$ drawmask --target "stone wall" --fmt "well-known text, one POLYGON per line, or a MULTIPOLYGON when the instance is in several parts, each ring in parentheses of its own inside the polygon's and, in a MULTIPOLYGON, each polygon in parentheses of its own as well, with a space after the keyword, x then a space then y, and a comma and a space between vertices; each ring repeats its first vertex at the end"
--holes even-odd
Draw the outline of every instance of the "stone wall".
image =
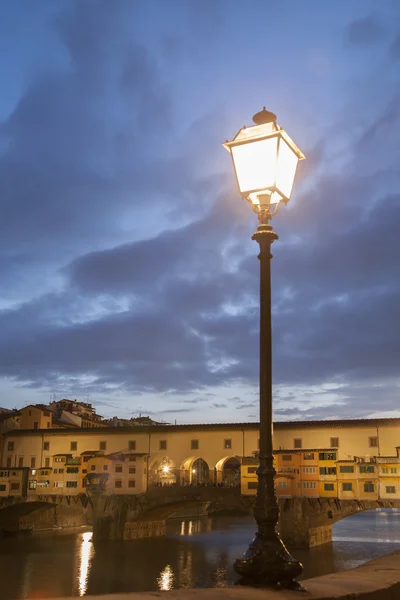
POLYGON ((0 530, 11 531, 19 531, 24 530, 41 531, 56 528, 64 528, 81 526, 90 524, 92 520, 91 509, 89 505, 85 507, 78 502, 58 504, 52 503, 39 502, 35 503, 16 504, 0 511, 0 530))

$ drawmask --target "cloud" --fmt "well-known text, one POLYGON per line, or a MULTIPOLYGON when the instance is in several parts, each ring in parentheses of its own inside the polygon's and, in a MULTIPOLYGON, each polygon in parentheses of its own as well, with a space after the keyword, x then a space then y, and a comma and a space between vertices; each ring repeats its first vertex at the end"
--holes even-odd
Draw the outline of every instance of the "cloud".
POLYGON ((352 44, 362 46, 376 43, 383 40, 386 35, 386 28, 379 16, 375 14, 372 14, 366 17, 357 19, 351 22, 348 26, 345 33, 345 38, 352 44))
MULTIPOLYGON (((177 29, 148 14, 148 3, 110 2, 66 3, 51 16, 51 60, 31 72, 14 105, 0 124, 0 201, 3 205, 0 226, 0 273, 3 295, 0 316, 0 375, 29 391, 62 390, 64 395, 115 398, 128 404, 132 397, 151 398, 152 411, 200 414, 206 401, 210 408, 225 408, 232 401, 238 409, 258 406, 251 402, 258 384, 259 357, 257 245, 250 239, 257 222, 246 204, 238 199, 228 161, 219 144, 248 101, 251 82, 244 76, 239 89, 246 90, 245 100, 231 99, 227 108, 226 95, 237 75, 226 70, 225 28, 233 27, 236 16, 214 6, 216 20, 210 25, 201 2, 174 13, 180 24, 177 29), (206 49, 201 35, 211 35, 206 49)), ((379 71, 379 97, 365 104, 366 91, 376 90, 376 73, 368 73, 363 82, 348 86, 352 72, 341 61, 342 37, 332 45, 341 55, 329 59, 335 66, 327 98, 315 94, 323 87, 317 77, 303 86, 305 114, 312 110, 313 120, 297 127, 301 147, 306 147, 307 161, 299 170, 294 200, 273 219, 280 240, 274 244, 272 267, 274 404, 280 418, 314 418, 331 413, 366 415, 380 398, 386 411, 397 390, 399 345, 395 325, 400 319, 398 273, 400 201, 398 140, 400 123, 397 71, 393 70, 396 40, 379 71), (315 114, 317 101, 325 102, 322 117, 315 114), (340 390, 323 389, 325 382, 341 384, 340 390), (341 105, 332 110, 331 97, 341 105)), ((383 18, 361 15, 354 9, 345 37, 352 46, 372 46, 389 37, 383 18)), ((288 118, 293 111, 289 100, 278 99, 288 118)), ((233 49, 246 61, 245 47, 233 49)))

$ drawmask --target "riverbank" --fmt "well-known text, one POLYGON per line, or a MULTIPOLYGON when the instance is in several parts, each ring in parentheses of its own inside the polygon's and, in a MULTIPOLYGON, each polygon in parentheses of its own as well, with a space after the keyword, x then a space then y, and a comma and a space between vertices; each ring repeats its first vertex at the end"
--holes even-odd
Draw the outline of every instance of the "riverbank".
MULTIPOLYGON (((152 592, 90 596, 90 600, 147 600, 162 597, 166 600, 309 600, 398 600, 400 596, 400 551, 398 551, 350 570, 309 579, 302 582, 308 591, 303 593, 284 590, 255 589, 239 587, 203 589, 181 589, 164 592, 152 592)), ((74 600, 62 598, 57 600, 74 600)))

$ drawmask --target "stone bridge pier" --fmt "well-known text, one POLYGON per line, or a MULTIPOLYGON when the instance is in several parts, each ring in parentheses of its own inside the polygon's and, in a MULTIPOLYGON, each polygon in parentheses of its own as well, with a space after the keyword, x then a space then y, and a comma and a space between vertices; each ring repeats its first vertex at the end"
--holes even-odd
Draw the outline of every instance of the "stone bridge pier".
POLYGON ((288 545, 303 547, 312 547, 332 542, 332 525, 343 518, 362 511, 380 508, 400 508, 400 501, 379 500, 375 501, 357 500, 342 500, 330 498, 290 498, 279 500, 280 514, 279 530, 282 538, 288 545))

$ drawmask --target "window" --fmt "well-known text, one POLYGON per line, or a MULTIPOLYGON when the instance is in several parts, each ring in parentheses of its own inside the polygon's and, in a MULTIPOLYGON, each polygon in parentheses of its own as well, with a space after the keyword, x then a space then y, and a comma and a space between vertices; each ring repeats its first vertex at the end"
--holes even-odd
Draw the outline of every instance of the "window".
POLYGON ((79 468, 77 467, 67 467, 66 472, 66 473, 70 474, 72 473, 76 474, 74 473, 79 473, 79 468))
POLYGON ((128 483, 128 487, 133 488, 134 488, 136 484, 135 480, 129 480, 128 483))
POLYGON ((129 462, 136 462, 136 457, 134 456, 129 456, 129 462))
POLYGON ((319 460, 336 460, 336 452, 320 452, 319 455, 319 460))
POLYGON ((4 484, 0 484, 0 491, 6 491, 6 485, 4 484))
POLYGON ((330 447, 333 448, 338 448, 339 446, 339 438, 337 437, 334 437, 330 438, 330 447))
POLYGON ((46 470, 42 470, 41 473, 41 475, 46 476, 48 475, 48 471, 46 470))
POLYGON ((64 486, 64 482, 63 482, 58 481, 54 482, 54 487, 57 488, 63 488, 64 486))
POLYGON ((324 491, 334 491, 334 484, 332 483, 325 483, 324 486, 324 491))
POLYGON ((290 461, 292 460, 292 456, 290 455, 282 455, 282 460, 285 461, 290 461))
POLYGON ((53 473, 56 474, 58 473, 58 469, 56 467, 54 470, 53 468, 53 473))
POLYGON ((300 438, 294 438, 293 442, 294 446, 295 449, 302 448, 302 439, 300 438))
POLYGON ((49 417, 50 416, 50 412, 46 411, 44 411, 44 415, 45 417, 49 417))
POLYGON ((12 459, 11 457, 7 457, 7 461, 6 465, 7 467, 11 467, 12 459))
POLYGON ((396 492, 396 487, 394 486, 386 486, 386 493, 391 494, 395 494, 396 492))
POLYGON ((9 441, 7 446, 7 450, 10 452, 13 452, 14 450, 14 443, 13 441, 9 441))
POLYGON ((105 441, 100 441, 99 444, 99 449, 105 451, 107 448, 107 442, 105 441))
POLYGON ((320 475, 336 475, 336 467, 320 467, 319 471, 320 473, 320 475))
POLYGON ((55 457, 55 462, 65 462, 65 457, 55 457))
POLYGON ((306 460, 314 460, 314 453, 306 453, 303 455, 303 459, 306 460))
POLYGON ((131 450, 135 451, 136 449, 136 441, 134 440, 129 440, 128 445, 128 449, 131 450))
POLYGON ((0 473, 0 477, 7 477, 9 476, 9 472, 7 471, 1 471, 0 473))
POLYGON ((60 468, 59 470, 58 468, 58 473, 61 474, 65 473, 64 472, 64 468, 60 468))
POLYGON ((136 467, 129 467, 129 474, 135 474, 136 472, 136 467))
POLYGON ((51 458, 47 457, 45 459, 45 467, 50 467, 50 459, 51 458))
POLYGON ((70 450, 73 451, 77 451, 77 442, 75 441, 71 441, 70 444, 70 450))
POLYGON ((50 422, 47 422, 47 428, 50 428, 50 422))
POLYGON ((36 467, 36 457, 31 457, 30 466, 31 469, 35 469, 36 467))
POLYGON ((354 466, 352 465, 340 465, 339 470, 340 473, 354 473, 354 466))
POLYGON ((82 474, 83 474, 87 473, 87 469, 82 469, 82 474))
POLYGON ((19 457, 18 464, 19 467, 23 467, 23 457, 19 457))
POLYGON ((103 470, 106 471, 108 471, 108 465, 107 464, 103 466, 103 470))
POLYGON ((384 467, 382 469, 382 473, 384 474, 388 474, 389 470, 388 468, 384 467))
POLYGON ((248 482, 247 487, 249 489, 257 489, 257 482, 248 482))
POLYGON ((397 473, 397 468, 391 468, 390 471, 392 474, 395 473, 397 473))
POLYGON ((35 480, 31 481, 29 481, 29 486, 28 486, 30 490, 36 490, 37 485, 37 481, 35 480))
POLYGON ((376 436, 375 436, 367 438, 369 439, 369 447, 378 447, 378 437, 376 436))
POLYGON ((191 449, 194 450, 198 450, 199 448, 199 440, 197 439, 193 439, 195 440, 191 440, 191 449))
POLYGON ((43 450, 45 451, 49 451, 50 447, 50 443, 47 441, 43 443, 43 450))
POLYGON ((76 481, 67 481, 66 483, 66 487, 69 488, 77 488, 78 486, 78 482, 76 481))
POLYGON ((306 489, 316 489, 316 482, 312 481, 306 481, 308 482, 303 482, 303 488, 306 489))
POLYGON ((18 483, 11 483, 10 486, 10 490, 14 490, 15 491, 20 489, 20 484, 18 483))
POLYGON ((287 481, 283 480, 279 480, 281 481, 278 481, 277 486, 278 489, 287 489, 287 481))
POLYGON ((303 474, 316 474, 316 467, 303 467, 302 470, 303 474))
POLYGON ((353 491, 353 484, 348 482, 346 482, 342 484, 342 491, 346 491, 349 492, 353 491))
POLYGON ((252 473, 256 473, 257 467, 255 466, 253 467, 248 467, 247 472, 248 474, 252 473))
POLYGON ((94 471, 96 470, 96 465, 92 464, 94 465, 91 465, 91 470, 94 471))
POLYGON ((120 480, 116 480, 115 483, 115 488, 122 488, 122 481, 120 480))
POLYGON ((122 465, 116 465, 115 470, 115 472, 120 473, 121 473, 123 469, 122 470, 122 465))
POLYGON ((225 439, 224 442, 224 448, 227 449, 231 449, 232 447, 232 440, 230 439, 225 439))
POLYGON ((159 443, 159 449, 162 450, 166 450, 167 448, 167 441, 165 440, 160 440, 159 443))
POLYGON ((36 430, 40 427, 38 427, 39 423, 38 422, 34 422, 33 425, 34 430, 36 430))
POLYGON ((359 468, 360 473, 373 473, 375 472, 375 468, 374 465, 369 465, 363 464, 365 465, 360 465, 359 468))
POLYGON ((374 484, 369 482, 370 483, 364 483, 364 492, 374 492, 374 484))

